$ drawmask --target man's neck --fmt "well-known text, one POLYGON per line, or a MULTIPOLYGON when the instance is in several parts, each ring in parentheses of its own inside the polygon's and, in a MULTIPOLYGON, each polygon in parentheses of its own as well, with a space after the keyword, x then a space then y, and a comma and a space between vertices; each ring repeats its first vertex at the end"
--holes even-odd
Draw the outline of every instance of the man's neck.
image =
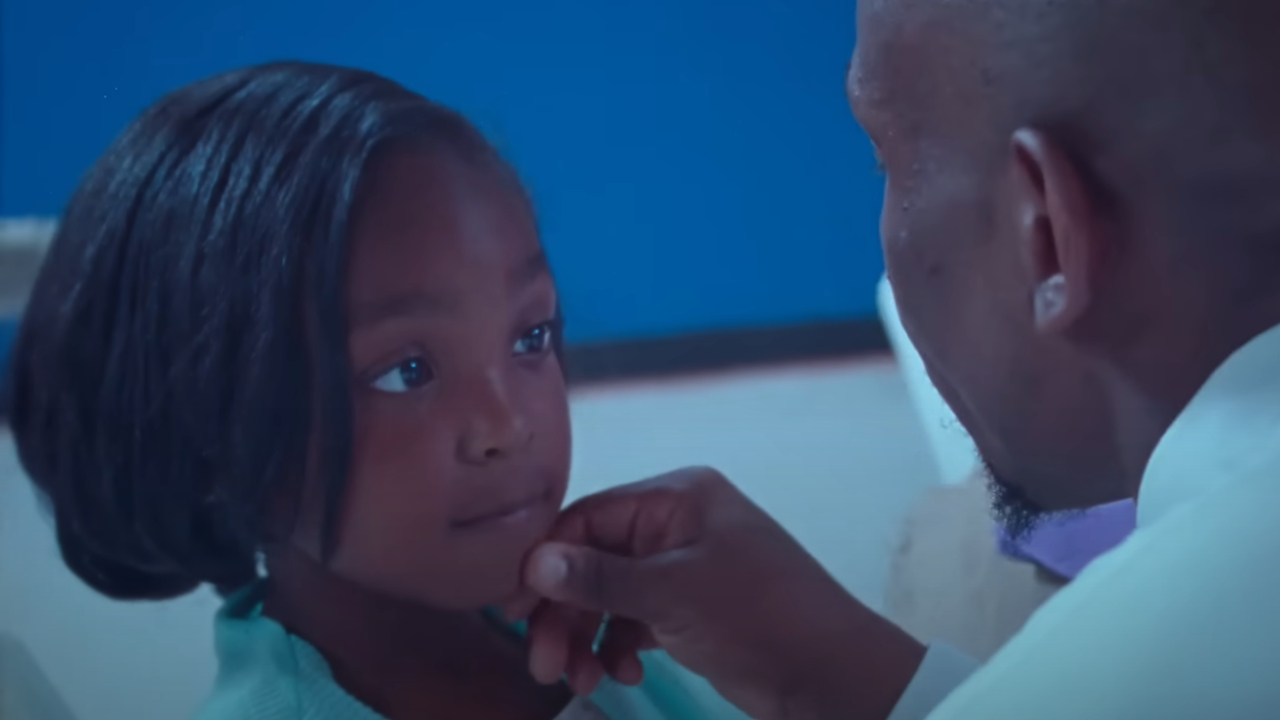
POLYGON ((1111 398, 1115 428, 1128 494, 1137 497, 1147 465, 1158 443, 1186 407, 1214 373, 1233 354, 1259 335, 1280 324, 1280 304, 1279 300, 1238 309, 1233 313, 1197 313, 1196 319, 1186 318, 1160 342, 1151 342, 1131 353, 1125 363, 1107 367, 1103 373, 1111 398))

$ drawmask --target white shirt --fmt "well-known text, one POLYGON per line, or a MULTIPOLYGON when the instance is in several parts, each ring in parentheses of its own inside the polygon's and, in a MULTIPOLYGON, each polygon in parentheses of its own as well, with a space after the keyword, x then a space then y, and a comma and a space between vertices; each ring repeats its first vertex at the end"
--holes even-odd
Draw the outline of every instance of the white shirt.
POLYGON ((983 666, 964 679, 972 664, 946 648, 932 647, 890 720, 918 720, 940 701, 927 720, 1222 720, 1280 718, 1280 330, 1278 326, 1254 339, 1219 368, 1160 440, 1146 469, 1138 498, 1138 529, 1125 543, 1095 562, 1035 614, 1020 633, 983 666))

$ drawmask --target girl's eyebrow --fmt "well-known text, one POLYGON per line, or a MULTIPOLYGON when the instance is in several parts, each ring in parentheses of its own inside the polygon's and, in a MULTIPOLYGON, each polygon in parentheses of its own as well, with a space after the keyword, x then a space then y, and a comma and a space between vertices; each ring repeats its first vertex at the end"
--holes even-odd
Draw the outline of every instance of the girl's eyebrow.
MULTIPOLYGON (((349 319, 352 331, 377 324, 390 318, 408 315, 430 315, 450 311, 452 304, 448 298, 424 292, 411 292, 384 297, 361 305, 354 309, 349 319)), ((514 267, 509 281, 513 287, 524 287, 548 275, 550 271, 545 252, 540 249, 514 267)))
POLYGON ((524 261, 515 267, 510 282, 514 288, 527 285, 550 273, 549 264, 544 250, 539 248, 536 252, 527 257, 524 261))
POLYGON ((390 318, 408 315, 423 315, 436 314, 447 310, 450 304, 445 298, 427 293, 414 292, 390 296, 356 307, 349 320, 353 330, 375 325, 390 318))

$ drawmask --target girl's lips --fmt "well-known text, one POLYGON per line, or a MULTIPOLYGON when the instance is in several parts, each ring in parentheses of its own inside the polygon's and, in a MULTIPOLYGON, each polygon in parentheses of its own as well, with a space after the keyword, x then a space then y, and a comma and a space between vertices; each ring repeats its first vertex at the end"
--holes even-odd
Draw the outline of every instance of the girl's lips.
POLYGON ((470 531, 511 524, 517 524, 533 516, 550 502, 550 492, 544 491, 535 495, 524 498, 518 501, 495 506, 491 509, 451 521, 450 525, 451 529, 461 531, 470 531))

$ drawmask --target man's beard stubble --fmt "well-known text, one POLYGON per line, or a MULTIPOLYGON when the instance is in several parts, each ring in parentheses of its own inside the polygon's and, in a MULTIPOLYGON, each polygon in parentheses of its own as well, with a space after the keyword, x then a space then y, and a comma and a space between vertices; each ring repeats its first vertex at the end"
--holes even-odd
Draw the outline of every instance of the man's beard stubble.
POLYGON ((987 481, 987 487, 991 500, 991 511, 994 519, 1003 529, 1008 537, 1015 542, 1027 538, 1036 528, 1053 514, 1032 501, 1020 488, 999 476, 983 458, 982 465, 987 481))

